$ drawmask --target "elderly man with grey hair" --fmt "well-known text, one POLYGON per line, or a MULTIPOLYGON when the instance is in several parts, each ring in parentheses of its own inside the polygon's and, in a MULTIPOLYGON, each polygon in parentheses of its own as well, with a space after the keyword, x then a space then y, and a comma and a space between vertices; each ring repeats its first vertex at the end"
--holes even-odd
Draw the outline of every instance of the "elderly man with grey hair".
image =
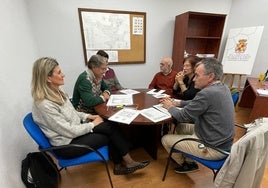
MULTIPOLYGON (((234 134, 234 106, 229 88, 220 81, 223 73, 223 68, 221 63, 217 59, 211 58, 200 60, 196 66, 194 82, 195 82, 195 88, 202 90, 196 94, 195 99, 188 101, 178 101, 174 102, 170 98, 162 99, 161 103, 178 122, 183 122, 191 120, 194 121, 194 132, 179 130, 179 134, 169 134, 162 137, 162 143, 165 149, 169 152, 173 144, 177 141, 184 138, 197 138, 203 140, 204 142, 215 146, 226 151, 230 151, 233 142, 234 134), (176 106, 183 107, 180 111, 176 106)), ((223 158, 224 155, 210 148, 201 147, 197 142, 189 141, 183 141, 177 144, 176 148, 201 158, 215 160, 223 158)), ((185 157, 181 154, 175 154, 172 157, 180 166, 174 169, 176 173, 183 173, 198 171, 198 165, 190 159, 185 157)), ((187 130, 190 130, 185 127, 182 129, 187 130)), ((180 129, 179 123, 178 125, 178 129, 180 129)))
POLYGON ((153 79, 149 85, 149 89, 158 89, 165 90, 165 93, 170 95, 173 94, 173 86, 175 82, 175 78, 177 74, 177 72, 173 70, 172 71, 173 62, 171 58, 170 57, 166 57, 162 59, 160 63, 160 72, 156 73, 153 78, 153 79))

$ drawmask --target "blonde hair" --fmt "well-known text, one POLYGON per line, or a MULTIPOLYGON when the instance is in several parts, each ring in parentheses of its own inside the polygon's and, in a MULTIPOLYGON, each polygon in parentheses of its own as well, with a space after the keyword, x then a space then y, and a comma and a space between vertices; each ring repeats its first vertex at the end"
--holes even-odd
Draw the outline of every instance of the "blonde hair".
POLYGON ((45 99, 49 100, 58 104, 61 105, 65 102, 67 98, 66 94, 62 91, 61 90, 57 91, 53 88, 47 80, 48 76, 52 76, 55 67, 59 65, 57 61, 55 59, 48 57, 42 57, 44 58, 37 59, 34 63, 32 71, 31 92, 34 102, 41 102, 45 99), (58 95, 61 94, 62 98, 58 95))

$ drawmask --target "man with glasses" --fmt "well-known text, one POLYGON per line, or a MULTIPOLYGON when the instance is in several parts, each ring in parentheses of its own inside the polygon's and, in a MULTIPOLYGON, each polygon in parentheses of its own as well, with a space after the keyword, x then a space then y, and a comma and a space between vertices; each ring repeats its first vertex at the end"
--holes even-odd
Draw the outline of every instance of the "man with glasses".
POLYGON ((149 85, 149 89, 154 89, 165 90, 165 93, 169 95, 172 95, 173 93, 173 86, 175 82, 175 78, 177 74, 177 72, 173 70, 172 71, 173 62, 171 58, 170 57, 166 57, 162 59, 160 63, 160 72, 159 72, 154 75, 153 79, 149 85))

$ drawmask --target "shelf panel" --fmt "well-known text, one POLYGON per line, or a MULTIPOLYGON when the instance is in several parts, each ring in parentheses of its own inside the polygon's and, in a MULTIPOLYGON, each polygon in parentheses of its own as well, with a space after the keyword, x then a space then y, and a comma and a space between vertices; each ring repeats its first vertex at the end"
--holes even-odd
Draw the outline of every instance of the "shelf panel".
POLYGON ((202 38, 203 39, 186 39, 186 42, 185 49, 187 53, 194 54, 194 55, 199 53, 200 54, 215 54, 215 57, 217 57, 218 53, 219 46, 220 44, 220 40, 214 40, 202 38))
POLYGON ((218 40, 219 39, 220 41, 221 37, 215 37, 201 36, 188 36, 185 38, 190 39, 213 39, 211 40, 216 39, 218 40))

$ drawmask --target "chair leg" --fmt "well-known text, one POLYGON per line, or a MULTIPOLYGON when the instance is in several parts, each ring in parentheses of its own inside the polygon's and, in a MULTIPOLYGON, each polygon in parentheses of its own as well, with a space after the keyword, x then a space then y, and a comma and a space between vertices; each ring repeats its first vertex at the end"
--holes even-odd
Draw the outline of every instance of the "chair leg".
POLYGON ((107 161, 104 160, 105 165, 108 177, 110 182, 111 188, 113 188, 113 185, 111 177, 108 166, 107 161))
POLYGON ((167 162, 164 173, 162 179, 162 181, 165 181, 166 174, 168 169, 171 158, 172 152, 172 148, 169 154, 167 162))
POLYGON ((217 175, 219 171, 220 170, 213 170, 214 175, 213 179, 213 183, 214 182, 217 175))
POLYGON ((173 133, 174 135, 176 130, 177 125, 178 124, 174 124, 173 133))
POLYGON ((64 167, 61 167, 59 170, 59 172, 64 169, 66 170, 68 168, 64 167))

